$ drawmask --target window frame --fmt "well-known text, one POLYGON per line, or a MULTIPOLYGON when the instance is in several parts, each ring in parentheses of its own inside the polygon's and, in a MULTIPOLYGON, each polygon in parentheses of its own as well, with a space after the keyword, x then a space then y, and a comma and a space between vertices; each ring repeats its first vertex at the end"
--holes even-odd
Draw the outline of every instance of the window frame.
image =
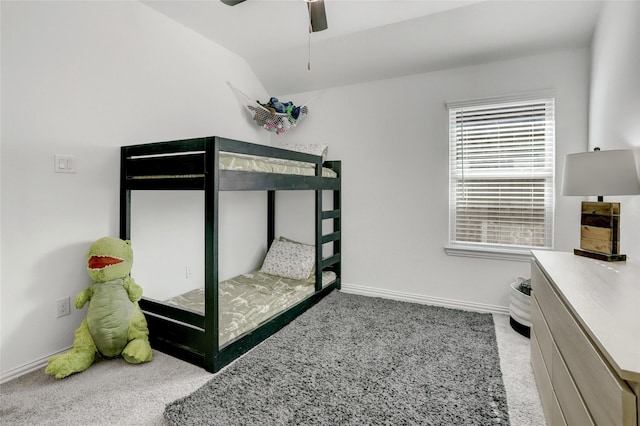
MULTIPOLYGON (((543 91, 529 92, 505 96, 449 102, 446 104, 449 119, 448 130, 448 157, 449 165, 448 169, 449 187, 449 225, 448 242, 444 248, 447 255, 529 262, 532 249, 539 250, 553 250, 554 245, 555 193, 555 153, 556 147, 555 126, 556 116, 555 112, 556 94, 552 89, 543 91), (540 246, 477 242, 456 241, 456 227, 458 223, 456 213, 456 189, 452 188, 459 179, 460 168, 454 164, 452 149, 456 149, 460 142, 456 138, 455 121, 452 121, 452 112, 467 108, 475 110, 484 108, 491 109, 501 104, 528 103, 534 102, 549 102, 551 117, 550 128, 546 130, 545 137, 552 140, 544 142, 547 173, 543 174, 545 190, 544 197, 544 245, 540 246)), ((522 178, 523 173, 512 172, 503 177, 513 177, 522 178)), ((545 112, 550 113, 547 106, 545 112)))

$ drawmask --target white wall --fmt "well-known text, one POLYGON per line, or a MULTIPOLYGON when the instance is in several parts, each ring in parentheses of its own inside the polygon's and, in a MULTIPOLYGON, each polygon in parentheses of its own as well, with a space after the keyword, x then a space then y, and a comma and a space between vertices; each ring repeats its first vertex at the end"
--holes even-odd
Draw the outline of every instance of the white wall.
MULTIPOLYGON (((268 134, 254 126, 225 82, 229 81, 256 96, 267 96, 264 89, 244 60, 138 2, 2 2, 1 6, 2 56, 2 141, 1 152, 2 214, 1 321, 0 373, 4 379, 71 345, 74 331, 85 314, 72 308, 72 315, 56 319, 55 300, 78 293, 90 283, 85 266, 85 254, 91 242, 105 235, 118 236, 119 146, 208 135, 219 135, 268 144, 268 134), (78 174, 53 174, 53 154, 76 155, 78 174)), ((153 214, 181 213, 186 204, 198 207, 200 193, 192 197, 170 198, 160 206, 146 205, 137 214, 149 213, 141 219, 161 235, 164 230, 153 214)), ((181 259, 173 259, 182 277, 189 252, 202 256, 201 239, 190 239, 189 248, 165 246, 181 259)), ((133 229, 135 262, 145 262, 143 240, 137 245, 133 229)), ((133 274, 144 289, 153 284, 133 274)))
MULTIPOLYGON (((468 302, 469 305, 508 306, 509 283, 517 276, 529 276, 529 263, 448 256, 442 250, 448 239, 448 119, 446 101, 495 96, 546 89, 556 89, 556 191, 560 190, 564 154, 586 150, 589 77, 589 53, 586 48, 388 80, 325 90, 311 103, 309 116, 294 130, 272 138, 277 142, 329 143, 329 159, 342 159, 343 166, 343 283, 426 297, 468 302)), ((579 243, 579 201, 556 195, 555 249, 571 251, 579 243)), ((313 94, 298 94, 292 96, 303 99, 313 94)))
MULTIPOLYGON (((614 149, 634 149, 636 162, 640 171, 640 24, 640 2, 606 2, 600 16, 592 45, 591 90, 589 117, 589 151, 598 145, 602 150, 614 149)), ((630 259, 640 262, 640 196, 613 196, 604 198, 611 201, 621 202, 621 252, 627 254, 630 259)))
MULTIPOLYGON (((243 60, 136 2, 56 2, 20 3, 2 2, 2 203, 1 326, 0 373, 7 378, 71 344, 73 333, 85 313, 81 311, 60 319, 55 319, 55 299, 74 295, 89 283, 84 264, 85 249, 98 237, 118 234, 118 162, 120 145, 217 134, 266 144, 270 135, 252 125, 226 84, 227 79, 251 96, 269 96, 243 60), (78 159, 77 175, 52 174, 54 153, 74 154, 78 159)), ((445 101, 500 95, 549 88, 557 90, 557 185, 559 191, 562 159, 566 153, 587 150, 587 127, 589 51, 575 50, 326 90, 310 104, 311 114, 294 130, 271 139, 278 142, 330 143, 329 158, 343 160, 343 279, 344 283, 489 306, 507 306, 507 286, 517 275, 528 275, 528 263, 445 256, 443 249, 448 236, 447 115, 445 101)), ((136 222, 150 227, 132 230, 136 260, 133 277, 147 290, 155 280, 145 265, 154 263, 147 240, 136 244, 136 237, 153 235, 156 229, 180 245, 155 244, 170 253, 162 262, 168 274, 183 275, 185 263, 200 255, 198 224, 189 231, 173 229, 171 216, 186 217, 193 225, 202 202, 198 194, 182 194, 169 201, 134 194, 136 222)), ((570 250, 578 244, 578 200, 556 197, 556 250, 570 250)), ((242 270, 241 263, 256 264, 260 249, 245 252, 262 231, 246 231, 240 245, 226 243, 221 259, 229 274, 242 270)), ((262 222, 262 200, 244 202, 230 194, 230 204, 221 213, 221 220, 244 223, 253 206, 262 222)), ((306 227, 307 214, 294 210, 292 215, 282 214, 278 226, 303 221, 306 227)), ((292 231, 291 238, 312 241, 303 231, 292 231)), ((297 103, 315 94, 291 95, 297 103)))

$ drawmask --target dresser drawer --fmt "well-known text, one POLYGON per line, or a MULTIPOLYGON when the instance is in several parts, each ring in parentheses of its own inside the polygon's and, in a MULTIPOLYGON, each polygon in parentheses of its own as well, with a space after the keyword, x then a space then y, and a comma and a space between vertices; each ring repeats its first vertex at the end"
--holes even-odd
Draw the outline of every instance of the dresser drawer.
POLYGON ((593 426, 594 423, 571 376, 565 363, 554 344, 552 367, 553 374, 551 378, 552 386, 562 409, 563 416, 569 425, 593 426))
POLYGON ((575 426, 572 424, 570 425, 566 420, 561 409, 558 401, 554 393, 553 398, 553 402, 551 420, 551 426, 575 426))
POLYGON ((578 425, 585 426, 594 425, 570 375, 549 332, 537 302, 533 299, 531 305, 532 330, 531 341, 531 355, 532 365, 545 415, 547 419, 551 419, 551 425, 578 425), (561 404, 564 410, 560 408, 561 404))
POLYGON ((535 328, 532 328, 530 337, 531 363, 541 403, 546 419, 551 419, 553 414, 553 406, 555 402, 550 376, 544 362, 543 357, 538 342, 535 328))
MULTIPOLYGON (((594 346, 562 302, 558 295, 539 268, 537 264, 533 263, 532 270, 532 282, 533 290, 554 341, 566 365, 567 370, 574 382, 595 423, 602 425, 637 425, 635 397, 625 382, 616 377, 594 346)), ((553 376, 552 372, 552 383, 554 387, 553 376)))
POLYGON ((531 300, 530 309, 531 314, 532 330, 535 330, 537 340, 537 344, 541 353, 542 357, 550 378, 552 375, 552 363, 553 339, 540 308, 534 292, 531 300))

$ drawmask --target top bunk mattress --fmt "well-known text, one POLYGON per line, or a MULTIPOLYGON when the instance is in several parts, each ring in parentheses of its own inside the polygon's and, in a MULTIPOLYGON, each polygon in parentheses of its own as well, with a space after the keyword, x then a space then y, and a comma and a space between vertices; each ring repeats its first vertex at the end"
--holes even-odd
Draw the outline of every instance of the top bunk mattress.
MULTIPOLYGON (((272 158, 220 152, 219 157, 219 166, 221 170, 227 170, 253 172, 272 173, 298 175, 311 176, 315 176, 315 166, 310 163, 272 158)), ((322 177, 337 177, 336 172, 327 168, 322 168, 322 177)))

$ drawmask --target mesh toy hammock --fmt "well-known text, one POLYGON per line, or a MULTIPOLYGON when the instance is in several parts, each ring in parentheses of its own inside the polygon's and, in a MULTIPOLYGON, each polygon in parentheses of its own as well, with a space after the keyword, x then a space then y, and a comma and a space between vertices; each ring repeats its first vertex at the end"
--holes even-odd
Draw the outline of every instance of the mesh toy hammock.
POLYGON ((301 119, 308 114, 307 102, 299 107, 290 102, 281 102, 276 98, 272 97, 267 103, 262 103, 258 101, 253 101, 241 91, 233 86, 229 82, 229 85, 237 95, 243 105, 249 113, 256 124, 268 131, 276 134, 280 134, 296 126, 301 119))

